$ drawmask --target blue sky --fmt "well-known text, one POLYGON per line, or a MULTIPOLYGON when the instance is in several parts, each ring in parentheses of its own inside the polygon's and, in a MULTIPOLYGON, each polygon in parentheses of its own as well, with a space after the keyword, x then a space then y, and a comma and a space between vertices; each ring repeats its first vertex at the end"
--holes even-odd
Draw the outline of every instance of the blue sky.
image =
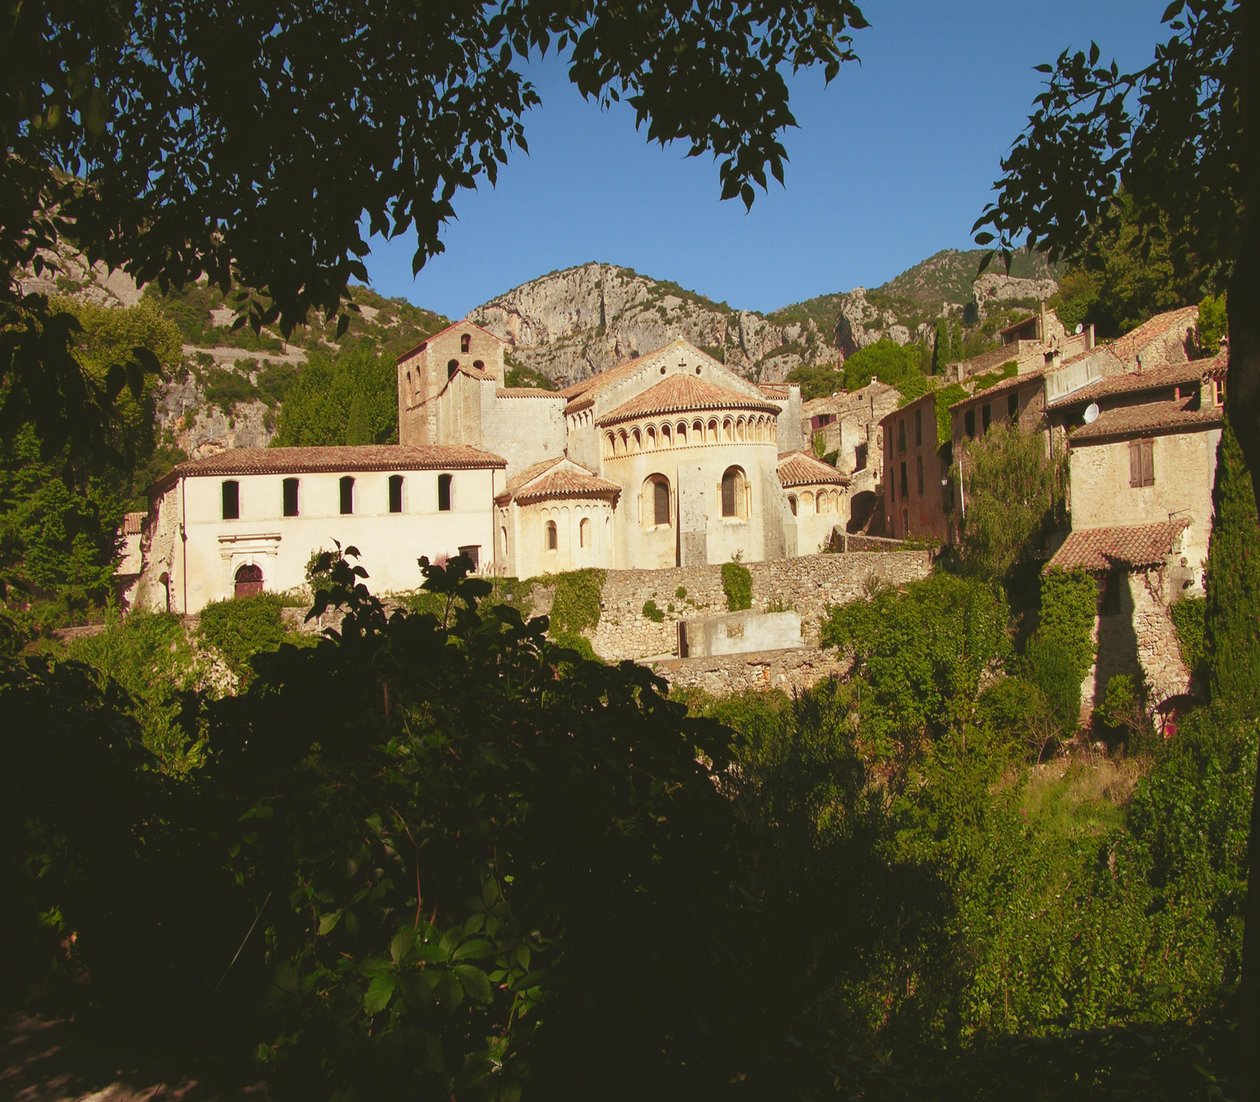
POLYGON ((720 202, 716 163, 684 156, 685 148, 648 145, 624 105, 603 113, 569 86, 563 64, 551 58, 530 68, 544 104, 525 118, 530 154, 514 153, 494 189, 486 185, 456 198, 457 217, 442 234, 447 249, 412 279, 410 239, 374 240, 368 266, 374 288, 453 317, 543 273, 594 260, 624 265, 742 309, 767 311, 820 294, 878 285, 940 249, 971 247, 969 229, 990 197, 1000 159, 1022 127, 1043 79, 1032 66, 1093 40, 1123 67, 1144 65, 1167 32, 1158 22, 1166 0, 866 0, 862 7, 873 26, 854 35, 861 65, 846 65, 828 88, 815 73, 795 78, 791 91, 799 128, 787 133, 786 185, 760 193, 750 213, 737 201, 720 202))

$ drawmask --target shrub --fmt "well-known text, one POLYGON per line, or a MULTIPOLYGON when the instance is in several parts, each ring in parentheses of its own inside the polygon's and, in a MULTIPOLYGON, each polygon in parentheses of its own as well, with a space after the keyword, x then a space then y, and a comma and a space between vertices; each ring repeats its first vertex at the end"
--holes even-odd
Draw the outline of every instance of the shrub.
POLYGON ((1205 598, 1191 597, 1175 601, 1170 610, 1182 660, 1194 679, 1200 679, 1206 673, 1205 598))
POLYGON ((665 618, 665 613, 659 607, 653 599, 649 599, 644 604, 642 610, 643 616, 649 620, 656 623, 662 623, 665 618))
POLYGON ((550 616, 550 634, 552 638, 589 658, 594 654, 587 637, 598 625, 601 613, 602 591, 607 571, 595 568, 587 568, 554 576, 555 593, 550 616))
POLYGON ((752 604, 752 573, 741 563, 733 561, 722 564, 721 572, 723 587, 729 612, 750 609, 752 604))
POLYGON ((281 594, 263 593, 244 598, 234 598, 210 603, 200 613, 198 639, 220 652, 243 688, 253 679, 252 658, 262 652, 276 650, 286 638, 281 614, 285 601, 281 594))

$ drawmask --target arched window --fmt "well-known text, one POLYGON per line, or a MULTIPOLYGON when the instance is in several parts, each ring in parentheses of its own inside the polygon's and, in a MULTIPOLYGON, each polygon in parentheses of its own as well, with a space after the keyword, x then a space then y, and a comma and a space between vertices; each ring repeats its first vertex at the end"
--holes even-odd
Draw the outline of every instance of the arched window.
POLYGON ((390 476, 388 484, 388 512, 397 514, 403 512, 403 476, 396 474, 390 476))
POLYGON ((589 518, 582 518, 579 525, 579 545, 583 548, 588 548, 590 544, 591 523, 589 518))
POLYGON ((556 551, 558 546, 558 535, 557 526, 554 521, 547 521, 545 527, 545 546, 547 551, 556 551))
POLYGON ((461 353, 466 354, 470 352, 471 340, 471 335, 466 333, 461 335, 460 341, 461 353))
POLYGON ((505 560, 508 554, 508 531, 506 526, 501 526, 500 530, 501 544, 501 553, 505 560))
POLYGON ((645 527, 670 525, 672 516, 670 483, 667 478, 660 474, 654 474, 644 481, 641 502, 642 523, 645 527))
POLYGON ((479 359, 474 361, 473 366, 476 369, 484 371, 485 368, 484 361, 479 359))
POLYGON ((239 482, 235 480, 227 480, 222 483, 221 491, 222 519, 239 519, 240 514, 239 495, 239 482))
POLYGON ((445 473, 438 476, 437 485, 437 495, 438 501, 437 506, 439 511, 452 511, 452 493, 453 475, 445 473))
POLYGON ((261 568, 252 564, 241 565, 235 573, 234 583, 234 595, 239 598, 254 595, 262 592, 264 583, 261 568))
POLYGON ((355 479, 351 476, 343 476, 339 482, 340 504, 340 513, 346 516, 354 513, 354 489, 355 479))
POLYGON ((791 513, 794 517, 798 515, 798 501, 796 495, 788 495, 788 502, 791 513))
POLYGON ((657 436, 655 427, 649 426, 646 431, 645 445, 648 450, 655 450, 657 447, 657 436))
POLYGON ((453 359, 448 362, 447 368, 448 376, 448 380, 452 379, 459 367, 458 360, 453 359))
POLYGON ((738 466, 729 467, 722 477, 721 488, 721 515, 725 518, 744 518, 748 515, 747 502, 747 481, 744 471, 738 466))

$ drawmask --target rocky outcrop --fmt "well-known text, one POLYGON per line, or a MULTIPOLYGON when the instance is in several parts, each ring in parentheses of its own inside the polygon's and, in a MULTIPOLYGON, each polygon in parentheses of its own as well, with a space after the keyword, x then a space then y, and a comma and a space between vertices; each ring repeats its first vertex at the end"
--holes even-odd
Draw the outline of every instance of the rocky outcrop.
POLYGON ((983 318, 988 309, 1006 302, 1031 299, 1044 300, 1053 295, 1058 289, 1058 282, 1052 278, 1020 278, 987 271, 973 283, 973 300, 979 317, 983 318))
POLYGON ((860 349, 887 338, 903 345, 915 340, 925 339, 932 327, 921 324, 912 329, 903 324, 892 311, 877 307, 868 300, 866 289, 859 287, 840 297, 840 307, 834 336, 835 344, 845 358, 860 349))
POLYGON ((651 351, 680 336, 707 351, 747 377, 779 382, 796 365, 814 360, 825 341, 812 321, 781 326, 754 312, 736 311, 685 290, 676 284, 657 281, 619 266, 589 263, 528 282, 472 311, 471 319, 509 342, 513 359, 564 386, 651 351))

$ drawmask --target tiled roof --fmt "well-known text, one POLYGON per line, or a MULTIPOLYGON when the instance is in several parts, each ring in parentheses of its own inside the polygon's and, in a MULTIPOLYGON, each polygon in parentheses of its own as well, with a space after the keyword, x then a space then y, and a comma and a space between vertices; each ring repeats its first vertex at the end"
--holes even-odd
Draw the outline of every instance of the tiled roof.
POLYGON ((847 485, 851 480, 832 466, 804 452, 798 451, 779 454, 777 472, 781 486, 788 487, 801 485, 824 484, 847 485))
POLYGON ((1101 397, 1166 388, 1188 383, 1198 383, 1201 377, 1202 360, 1163 366, 1149 371, 1129 372, 1100 379, 1051 402, 1050 407, 1057 409, 1079 402, 1091 402, 1101 397))
POLYGON ((790 396, 790 385, 786 383, 759 383, 758 388, 763 394, 769 398, 777 400, 787 400, 790 396))
POLYGON ((1096 420, 1073 431, 1069 438, 1072 446, 1108 438, 1160 431, 1209 427, 1222 424, 1222 411, 1216 407, 1197 409, 1198 394, 1183 399, 1151 402, 1135 405, 1118 407, 1103 411, 1096 420))
POLYGON ((505 505, 513 500, 522 505, 538 501, 559 498, 597 498, 615 501, 622 491, 620 486, 595 474, 565 457, 554 457, 529 466, 510 480, 506 489, 495 497, 496 504, 505 505))
POLYGON ((1195 361, 1201 370, 1201 378, 1221 379, 1225 378, 1229 365, 1229 358, 1228 347, 1223 345, 1220 351, 1211 359, 1195 361))
POLYGON ((1187 325, 1192 327, 1197 317, 1198 309, 1195 305, 1169 311, 1156 315, 1110 344, 1110 346, 1119 357, 1127 362, 1133 361, 1141 351, 1153 341, 1165 335, 1178 325, 1187 325))
POLYGON ((506 346, 507 342, 467 319, 464 319, 449 325, 428 337, 415 346, 398 356, 396 362, 400 363, 426 348, 431 341, 455 329, 475 329, 506 346))
POLYGON ((136 535, 141 534, 144 522, 146 518, 147 514, 141 510, 136 512, 129 512, 124 515, 123 526, 123 535, 136 535))
POLYGON ((645 391, 600 417, 596 423, 602 426, 637 417, 669 413, 708 410, 741 410, 779 414, 780 408, 766 400, 727 389, 690 375, 671 374, 645 391))
POLYGON ((515 387, 511 388, 496 388, 496 398, 537 398, 562 399, 563 397, 559 392, 546 390, 536 387, 515 387))
MULTIPOLYGON (((565 412, 576 412, 593 404, 595 397, 600 391, 632 374, 650 358, 658 353, 652 352, 613 367, 562 389, 559 393, 570 402, 565 412)), ((673 344, 681 343, 676 340, 673 344)))
POLYGON ((229 449, 215 455, 178 464, 162 481, 187 476, 209 476, 404 470, 502 468, 507 464, 502 457, 466 445, 364 445, 355 446, 252 448, 229 449))
POLYGON ((1163 565, 1171 553, 1174 542, 1189 522, 1185 517, 1170 521, 1144 525, 1095 528, 1072 531, 1044 569, 1048 572, 1056 568, 1065 570, 1082 569, 1093 572, 1104 571, 1116 566, 1138 568, 1163 565))
POLYGON ((1000 381, 949 406, 951 410, 962 408, 973 402, 995 395, 1028 382, 1039 380, 1044 376, 1044 369, 1038 368, 1016 375, 1000 381))

